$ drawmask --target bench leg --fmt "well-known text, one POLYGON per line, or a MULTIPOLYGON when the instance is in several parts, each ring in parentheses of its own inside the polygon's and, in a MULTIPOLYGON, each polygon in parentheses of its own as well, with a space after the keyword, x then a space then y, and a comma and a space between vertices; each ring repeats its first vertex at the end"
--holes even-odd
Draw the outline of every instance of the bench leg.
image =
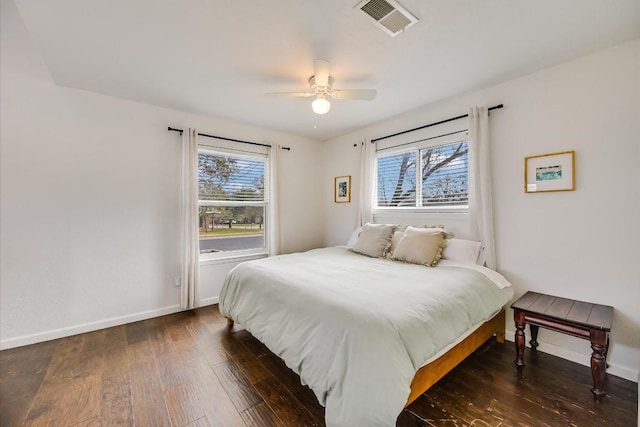
POLYGON ((601 400, 605 393, 603 389, 603 386, 606 374, 606 354, 608 350, 607 340, 608 342, 607 332, 600 330, 591 330, 590 333, 591 347, 593 351, 591 358, 591 369, 593 381, 593 386, 592 391, 595 400, 601 400))
POLYGON ((530 343, 532 351, 536 351, 539 344, 538 344, 537 340, 539 328, 537 325, 529 324, 530 327, 531 337, 530 343))
POLYGON ((516 330, 515 337, 516 360, 514 362, 517 368, 519 375, 522 375, 522 372, 525 365, 523 359, 524 359, 525 343, 525 329, 524 312, 516 309, 514 312, 514 317, 516 330))
POLYGON ((232 329, 234 325, 234 320, 227 318, 227 330, 230 332, 232 329))

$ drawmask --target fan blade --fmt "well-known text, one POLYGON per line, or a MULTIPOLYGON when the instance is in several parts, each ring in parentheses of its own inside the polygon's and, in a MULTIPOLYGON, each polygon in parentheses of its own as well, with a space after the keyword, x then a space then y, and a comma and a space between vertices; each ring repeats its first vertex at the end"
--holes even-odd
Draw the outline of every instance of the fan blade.
POLYGON ((265 93, 265 96, 270 97, 309 97, 314 96, 314 94, 310 92, 273 92, 269 93, 265 93))
POLYGON ((372 89, 363 89, 359 90, 358 89, 354 90, 335 90, 329 95, 338 100, 374 100, 377 94, 377 91, 372 89))
POLYGON ((328 85, 330 72, 330 65, 328 61, 318 59, 314 61, 314 72, 315 82, 317 86, 321 87, 325 87, 328 85))

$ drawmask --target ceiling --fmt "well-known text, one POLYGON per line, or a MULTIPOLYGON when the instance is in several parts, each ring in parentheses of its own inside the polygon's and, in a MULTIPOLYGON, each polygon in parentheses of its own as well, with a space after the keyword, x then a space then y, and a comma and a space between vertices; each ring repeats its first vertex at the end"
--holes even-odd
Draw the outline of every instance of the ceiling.
POLYGON ((184 111, 227 118, 320 140, 329 139, 392 116, 467 91, 514 78, 640 36, 640 0, 546 0, 528 1, 506 0, 399 0, 420 21, 393 39, 369 22, 370 18, 354 7, 359 0, 242 0, 55 0, 14 0, 53 77, 57 84, 184 111), (330 60, 335 89, 378 89, 375 101, 332 101, 331 111, 322 117, 311 112, 311 98, 265 98, 264 92, 308 90, 314 59, 330 60))

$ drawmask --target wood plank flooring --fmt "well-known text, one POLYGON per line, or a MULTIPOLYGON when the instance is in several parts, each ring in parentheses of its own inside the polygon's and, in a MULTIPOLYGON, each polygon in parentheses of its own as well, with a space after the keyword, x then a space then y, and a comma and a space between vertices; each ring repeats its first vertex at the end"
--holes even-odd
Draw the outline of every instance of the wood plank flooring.
MULTIPOLYGON (((34 345, 0 352, 0 426, 187 426, 191 427, 236 426, 324 426, 324 409, 318 403, 312 391, 300 384, 299 377, 287 368, 281 360, 244 330, 226 333, 226 323, 215 305, 203 308, 34 345)), ((600 404, 592 400, 590 369, 546 354, 526 352, 524 377, 518 380, 513 362, 515 354, 512 342, 501 345, 491 340, 402 412, 396 425, 405 427, 420 426, 635 426, 637 421, 637 384, 609 375, 605 387, 607 395, 600 404)))

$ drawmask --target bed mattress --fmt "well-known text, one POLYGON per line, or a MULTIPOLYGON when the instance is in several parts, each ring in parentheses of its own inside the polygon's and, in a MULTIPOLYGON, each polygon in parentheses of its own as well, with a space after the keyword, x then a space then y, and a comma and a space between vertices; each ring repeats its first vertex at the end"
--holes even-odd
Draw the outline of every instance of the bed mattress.
POLYGON ((220 296, 220 313, 239 323, 277 355, 313 390, 325 409, 326 426, 393 426, 409 395, 411 382, 417 370, 500 310, 514 295, 509 283, 497 273, 479 266, 468 266, 445 262, 435 268, 367 257, 353 253, 343 247, 333 247, 245 262, 237 266, 228 274, 220 296))

